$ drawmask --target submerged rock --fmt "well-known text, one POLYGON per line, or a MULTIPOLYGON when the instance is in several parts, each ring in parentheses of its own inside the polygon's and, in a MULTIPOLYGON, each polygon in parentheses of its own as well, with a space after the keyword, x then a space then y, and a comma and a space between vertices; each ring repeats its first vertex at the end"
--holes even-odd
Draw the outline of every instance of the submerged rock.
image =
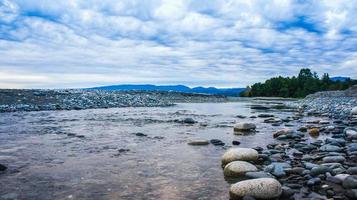
POLYGON ((244 175, 248 172, 254 172, 258 170, 254 165, 245 161, 233 161, 226 165, 224 169, 224 175, 227 177, 240 177, 244 175))
POLYGON ((282 191, 282 187, 280 183, 276 180, 272 178, 260 178, 256 179, 241 181, 232 185, 230 189, 230 196, 232 200, 241 199, 246 196, 250 196, 254 198, 261 199, 270 199, 277 198, 281 195, 282 191))
POLYGON ((188 144, 193 146, 208 145, 209 143, 209 141, 207 140, 193 140, 189 142, 188 143, 188 144))
POLYGON ((256 150, 249 148, 232 148, 225 152, 222 158, 222 165, 223 167, 229 163, 233 161, 256 161, 258 158, 258 153, 256 150))
POLYGON ((193 124, 197 122, 192 118, 186 118, 181 122, 188 124, 193 124))

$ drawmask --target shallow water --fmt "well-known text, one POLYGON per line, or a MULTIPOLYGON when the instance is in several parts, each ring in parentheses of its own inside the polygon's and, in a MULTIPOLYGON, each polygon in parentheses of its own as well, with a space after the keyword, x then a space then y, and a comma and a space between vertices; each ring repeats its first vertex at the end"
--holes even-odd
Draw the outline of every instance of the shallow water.
MULTIPOLYGON (((0 113, 0 163, 10 167, 7 171, 0 175, 0 199, 145 199, 228 199, 229 185, 224 179, 220 163, 220 159, 226 148, 230 147, 233 140, 239 140, 242 147, 264 146, 273 142, 272 132, 283 127, 274 127, 269 124, 261 123, 264 119, 239 119, 235 115, 242 115, 249 116, 258 114, 248 106, 258 103, 250 100, 232 103, 216 103, 180 104, 171 107, 149 108, 121 108, 69 111, 51 111, 7 113, 0 113), (252 135, 240 136, 233 134, 233 124, 240 121, 248 121, 257 123, 258 132, 252 135), (209 145, 205 146, 187 146, 188 141, 195 138, 206 139, 219 139, 226 143, 226 147, 209 145), (191 117, 199 122, 193 125, 182 124, 177 121, 187 117, 191 117), (134 135, 140 131, 148 136, 141 137, 134 135)), ((283 118, 291 113, 281 110, 272 110, 273 114, 283 118)))

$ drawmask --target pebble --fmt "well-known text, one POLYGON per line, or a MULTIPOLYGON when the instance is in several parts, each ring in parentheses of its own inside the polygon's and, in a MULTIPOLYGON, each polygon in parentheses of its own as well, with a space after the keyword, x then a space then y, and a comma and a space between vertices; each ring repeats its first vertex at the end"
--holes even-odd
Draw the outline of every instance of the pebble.
POLYGON ((239 123, 234 126, 234 131, 238 132, 243 131, 252 131, 256 129, 256 125, 253 123, 239 123))
POLYGON ((346 159, 342 156, 326 156, 328 157, 324 157, 322 161, 325 163, 342 163, 346 161, 346 159))
POLYGON ((7 168, 5 165, 0 164, 0 171, 5 171, 7 168))
POLYGON ((258 170, 254 165, 245 161, 234 161, 227 164, 224 169, 224 175, 227 177, 240 177, 244 175, 248 172, 254 172, 258 170))
POLYGON ((242 144, 238 141, 232 141, 232 145, 239 145, 242 144))
POLYGON ((197 122, 192 118, 186 118, 181 122, 188 124, 194 124, 197 122))
POLYGON ((342 184, 344 188, 349 189, 357 189, 357 175, 351 175, 347 177, 343 180, 343 184, 342 184))
POLYGON ((197 146, 205 145, 208 145, 209 143, 209 141, 207 140, 193 140, 187 143, 190 145, 197 146))

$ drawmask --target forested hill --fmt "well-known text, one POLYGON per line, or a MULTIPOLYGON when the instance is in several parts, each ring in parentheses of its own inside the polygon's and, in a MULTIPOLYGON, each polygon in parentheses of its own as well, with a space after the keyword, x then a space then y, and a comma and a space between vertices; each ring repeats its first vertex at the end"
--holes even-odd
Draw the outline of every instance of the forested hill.
POLYGON ((328 73, 324 73, 320 79, 316 72, 311 72, 311 69, 305 68, 300 70, 298 76, 288 77, 275 77, 265 81, 264 83, 256 83, 249 87, 247 87, 247 90, 240 95, 244 96, 255 97, 259 96, 268 97, 287 97, 302 98, 308 95, 319 91, 336 90, 344 90, 348 88, 353 85, 357 84, 357 80, 351 80, 350 78, 338 79, 331 79, 328 73))

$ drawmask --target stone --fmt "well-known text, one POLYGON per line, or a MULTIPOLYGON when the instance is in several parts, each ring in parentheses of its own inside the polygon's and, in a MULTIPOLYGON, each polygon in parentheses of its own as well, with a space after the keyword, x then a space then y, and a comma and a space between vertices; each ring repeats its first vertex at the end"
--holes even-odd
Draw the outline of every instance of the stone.
POLYGON ((232 148, 227 151, 227 153, 226 151, 222 157, 222 165, 223 167, 227 164, 233 161, 256 161, 258 158, 258 153, 256 150, 249 148, 232 148))
POLYGON ((232 145, 240 145, 240 142, 238 141, 232 141, 232 145))
POLYGON ((273 117, 275 116, 271 114, 267 114, 263 113, 264 114, 259 114, 258 117, 262 118, 266 118, 273 117))
POLYGON ((209 143, 209 141, 207 140, 193 140, 187 143, 190 145, 197 146, 205 145, 208 145, 209 143))
POLYGON ((327 152, 340 152, 342 149, 340 147, 333 145, 327 144, 320 147, 321 152, 322 151, 327 152))
POLYGON ((5 165, 0 164, 0 171, 5 171, 7 168, 5 165))
POLYGON ((193 124, 197 122, 192 118, 186 118, 181 122, 188 124, 193 124))
POLYGON ((275 176, 279 178, 285 176, 286 174, 285 170, 284 169, 288 168, 292 168, 290 167, 292 166, 287 163, 281 162, 274 162, 264 168, 264 171, 267 172, 268 172, 275 176))
POLYGON ((350 190, 349 190, 345 193, 348 198, 351 199, 357 199, 357 189, 352 189, 350 190))
POLYGON ((136 136, 142 137, 146 137, 147 135, 143 133, 137 132, 139 133, 135 133, 136 136))
POLYGON ((280 197, 282 193, 282 187, 280 183, 276 180, 272 178, 260 178, 256 179, 253 179, 249 180, 241 181, 232 185, 230 189, 230 196, 232 200, 241 199, 246 196, 250 196, 254 198, 261 199, 271 199, 280 197))
POLYGON ((224 169, 224 175, 227 177, 233 177, 237 178, 245 175, 245 173, 250 172, 254 172, 258 170, 254 165, 245 161, 234 161, 227 164, 224 169))
POLYGON ((357 175, 357 167, 351 167, 347 169, 346 173, 350 174, 351 175, 357 175))
POLYGON ((216 139, 212 139, 211 138, 210 143, 216 146, 223 146, 226 144, 220 140, 216 139))
POLYGON ((250 179, 263 178, 274 178, 274 176, 269 173, 261 171, 258 171, 254 172, 247 172, 245 175, 246 177, 250 179))
POLYGON ((321 184, 321 179, 319 178, 313 178, 309 180, 308 179, 307 185, 311 187, 317 185, 321 184))
POLYGON ((342 156, 326 156, 328 157, 324 157, 322 161, 325 163, 342 163, 346 161, 346 159, 342 156))
POLYGON ((344 188, 349 189, 357 189, 357 175, 351 175, 347 177, 343 180, 343 184, 342 184, 344 188))
POLYGON ((284 136, 287 135, 287 134, 292 132, 292 130, 288 129, 282 129, 284 130, 280 130, 274 133, 273 132, 273 137, 276 138, 280 136, 284 136))
POLYGON ((357 107, 353 107, 351 110, 351 114, 353 115, 357 115, 357 107))
POLYGON ((312 128, 311 130, 310 128, 308 132, 311 137, 318 137, 320 132, 321 131, 317 128, 312 128))
POLYGON ((234 131, 238 132, 243 131, 252 131, 256 129, 256 125, 253 123, 239 123, 234 126, 234 131))
POLYGON ((320 165, 320 166, 313 167, 310 172, 311 175, 313 176, 317 176, 321 174, 324 174, 328 172, 332 173, 332 169, 328 168, 330 167, 320 165))

